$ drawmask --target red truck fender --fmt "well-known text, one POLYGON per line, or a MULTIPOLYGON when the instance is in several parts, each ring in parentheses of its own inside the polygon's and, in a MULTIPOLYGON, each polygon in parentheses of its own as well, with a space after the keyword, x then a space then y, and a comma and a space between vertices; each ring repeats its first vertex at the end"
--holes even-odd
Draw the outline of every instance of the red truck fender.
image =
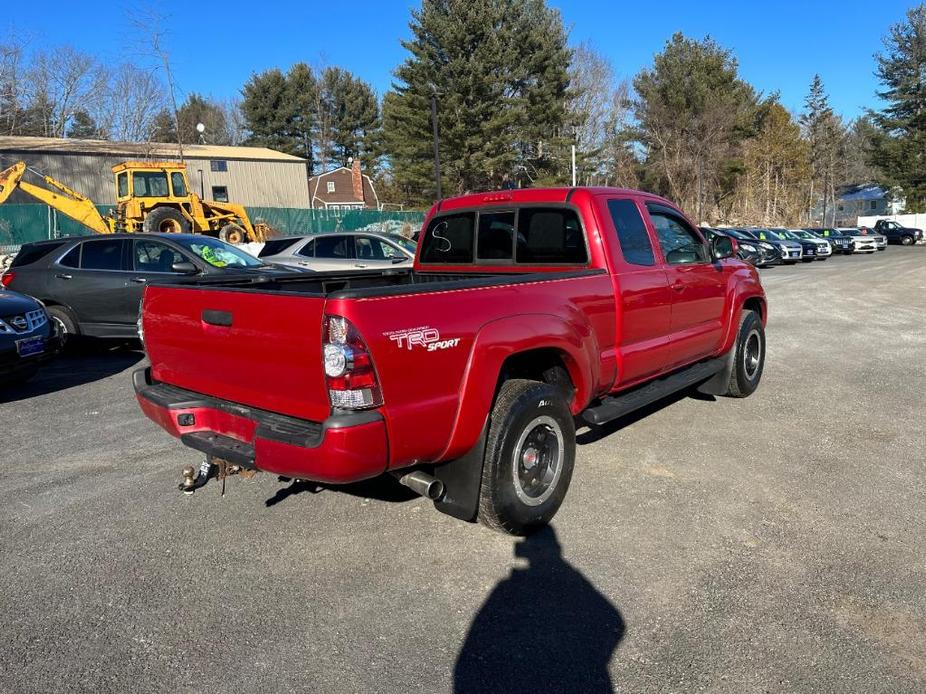
POLYGON ((587 323, 570 323, 557 316, 548 314, 523 314, 518 316, 502 318, 484 325, 476 335, 461 382, 460 401, 448 446, 438 460, 451 460, 463 455, 476 444, 491 410, 503 365, 508 358, 514 355, 540 349, 557 351, 568 372, 575 390, 570 407, 575 414, 581 411, 591 399, 598 384, 601 356, 595 333, 587 323))
POLYGON ((730 278, 728 285, 729 291, 733 294, 732 298, 728 303, 730 313, 727 317, 726 326, 722 343, 721 354, 728 352, 735 344, 740 323, 739 317, 744 308, 758 310, 764 326, 767 319, 767 307, 763 289, 754 269, 750 268, 746 270, 734 273, 730 278))

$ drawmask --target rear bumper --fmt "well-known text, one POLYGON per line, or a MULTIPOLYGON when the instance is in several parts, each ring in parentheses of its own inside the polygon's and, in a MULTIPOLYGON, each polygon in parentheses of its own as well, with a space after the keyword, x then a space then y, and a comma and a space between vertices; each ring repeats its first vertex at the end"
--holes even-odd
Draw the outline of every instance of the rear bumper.
POLYGON ((133 381, 137 399, 146 416, 191 448, 242 465, 289 477, 337 484, 353 482, 377 476, 385 472, 388 460, 388 449, 385 423, 380 412, 371 411, 332 416, 322 422, 303 420, 245 406, 152 381, 149 368, 134 371, 133 381))

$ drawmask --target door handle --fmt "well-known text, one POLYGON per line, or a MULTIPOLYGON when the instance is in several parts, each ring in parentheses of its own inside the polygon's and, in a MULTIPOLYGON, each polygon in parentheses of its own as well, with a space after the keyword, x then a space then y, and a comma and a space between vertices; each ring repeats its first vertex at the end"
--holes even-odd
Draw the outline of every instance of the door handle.
POLYGON ((676 282, 671 285, 672 289, 679 292, 684 290, 685 288, 685 284, 681 282, 676 282))
POLYGON ((358 268, 366 268, 369 267, 365 264, 355 264, 355 267, 358 268))
POLYGON ((56 278, 68 280, 72 279, 73 276, 70 274, 66 274, 60 273, 55 275, 56 278))
POLYGON ((137 278, 133 278, 132 277, 131 282, 138 284, 142 284, 146 282, 146 278, 139 277, 137 278))

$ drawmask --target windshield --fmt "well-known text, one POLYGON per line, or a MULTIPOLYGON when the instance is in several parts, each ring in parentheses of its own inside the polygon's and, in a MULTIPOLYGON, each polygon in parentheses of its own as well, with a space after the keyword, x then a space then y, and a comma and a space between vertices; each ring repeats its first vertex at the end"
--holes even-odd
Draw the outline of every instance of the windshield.
POLYGON ((760 239, 765 240, 778 240, 776 241, 787 240, 780 232, 776 232, 771 230, 759 230, 754 232, 760 239))
POLYGON ((222 268, 255 268, 266 267, 265 263, 242 251, 220 240, 208 237, 194 238, 180 238, 174 237, 173 241, 183 246, 194 253, 212 266, 222 268))
POLYGON ((417 247, 415 243, 409 239, 403 236, 395 234, 390 234, 388 238, 392 242, 401 247, 414 256, 417 247))
POLYGON ((800 230, 793 230, 789 232, 793 236, 802 239, 815 240, 814 235, 806 231, 800 230))
POLYGON ((749 241, 753 241, 756 239, 748 234, 742 231, 734 229, 728 229, 724 232, 738 240, 749 241))

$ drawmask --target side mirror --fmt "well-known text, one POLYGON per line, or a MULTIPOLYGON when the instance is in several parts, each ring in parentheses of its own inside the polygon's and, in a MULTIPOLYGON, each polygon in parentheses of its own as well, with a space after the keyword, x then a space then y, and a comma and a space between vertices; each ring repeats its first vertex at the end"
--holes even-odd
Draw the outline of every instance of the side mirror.
POLYGON ((199 270, 192 262, 186 261, 172 263, 171 272, 182 274, 189 275, 197 274, 199 270))
POLYGON ((727 258, 734 257, 738 247, 735 239, 725 236, 716 236, 711 241, 711 253, 713 258, 718 260, 727 258))

